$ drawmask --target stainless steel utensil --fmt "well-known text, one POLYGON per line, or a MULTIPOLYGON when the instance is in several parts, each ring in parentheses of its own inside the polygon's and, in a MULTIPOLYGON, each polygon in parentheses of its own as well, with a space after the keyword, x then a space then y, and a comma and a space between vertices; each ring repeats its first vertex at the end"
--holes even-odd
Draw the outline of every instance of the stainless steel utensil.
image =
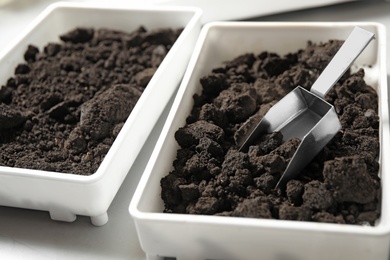
POLYGON ((252 143, 260 136, 264 134, 279 131, 283 134, 284 141, 294 137, 300 138, 301 142, 276 186, 277 187, 282 187, 290 180, 296 177, 300 172, 323 148, 336 134, 340 130, 341 126, 337 115, 333 106, 324 100, 324 97, 339 79, 348 69, 359 55, 373 38, 374 34, 356 26, 333 58, 312 86, 309 92, 300 86, 298 86, 272 107, 252 131, 248 131, 248 137, 244 138, 240 150, 247 150, 252 143))

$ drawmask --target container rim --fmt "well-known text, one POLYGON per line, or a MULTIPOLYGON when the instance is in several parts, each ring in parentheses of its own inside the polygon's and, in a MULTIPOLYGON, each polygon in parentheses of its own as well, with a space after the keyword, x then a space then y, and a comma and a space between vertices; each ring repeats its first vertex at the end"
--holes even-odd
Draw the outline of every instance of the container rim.
POLYGON ((14 46, 24 38, 39 24, 44 21, 44 20, 49 14, 58 9, 79 9, 100 10, 104 9, 121 11, 157 11, 155 12, 164 11, 187 12, 193 12, 194 18, 198 18, 202 15, 203 11, 197 7, 179 6, 174 6, 154 5, 127 3, 119 4, 115 2, 110 4, 103 2, 94 3, 82 2, 72 2, 58 1, 60 2, 51 3, 40 13, 20 32, 16 38, 12 41, 2 50, 0 50, 0 60, 3 59, 6 54, 11 51, 14 46))

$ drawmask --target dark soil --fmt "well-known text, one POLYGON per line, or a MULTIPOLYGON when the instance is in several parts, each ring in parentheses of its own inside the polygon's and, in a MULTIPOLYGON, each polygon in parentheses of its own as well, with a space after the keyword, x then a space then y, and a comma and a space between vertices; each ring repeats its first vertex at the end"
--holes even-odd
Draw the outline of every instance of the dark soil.
POLYGON ((182 29, 163 29, 148 31, 144 27, 140 27, 131 33, 103 29, 77 28, 61 36, 62 43, 48 43, 41 52, 36 46, 29 45, 24 55, 26 62, 15 67, 15 74, 0 90, 0 165, 84 175, 94 174, 149 81, 180 33, 182 29))
POLYGON ((364 70, 362 69, 353 74, 347 72, 327 95, 326 100, 334 105, 342 125, 342 129, 302 172, 297 178, 288 182, 285 188, 275 189, 276 184, 300 141, 295 139, 284 142, 281 133, 276 132, 263 136, 245 152, 238 152, 240 138, 250 126, 257 123, 271 106, 298 85, 309 89, 341 45, 341 41, 333 40, 326 43, 316 44, 309 42, 305 49, 283 56, 268 52, 264 52, 257 55, 250 53, 242 55, 218 68, 200 80, 203 90, 202 94, 194 96, 195 104, 191 114, 187 119, 187 124, 176 132, 175 137, 180 147, 174 164, 174 170, 161 180, 162 194, 165 205, 165 212, 260 218, 369 225, 373 225, 380 214, 380 180, 378 176, 379 138, 378 98, 375 90, 364 82, 364 70))

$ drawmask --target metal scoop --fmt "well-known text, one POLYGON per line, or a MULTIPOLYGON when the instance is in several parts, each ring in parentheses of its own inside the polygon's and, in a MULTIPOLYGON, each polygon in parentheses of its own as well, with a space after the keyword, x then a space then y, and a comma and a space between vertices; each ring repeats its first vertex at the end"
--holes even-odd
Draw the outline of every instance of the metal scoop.
POLYGON ((264 134, 279 131, 283 134, 283 142, 297 136, 301 141, 297 149, 284 172, 276 187, 284 186, 290 180, 296 177, 300 172, 323 148, 336 134, 340 130, 341 126, 337 115, 333 106, 324 100, 324 97, 339 79, 348 69, 359 55, 373 38, 374 34, 358 27, 356 27, 345 41, 339 50, 312 86, 309 92, 300 86, 298 86, 272 107, 253 130, 248 130, 248 137, 241 140, 244 140, 239 150, 247 150, 252 143, 260 136, 264 134))

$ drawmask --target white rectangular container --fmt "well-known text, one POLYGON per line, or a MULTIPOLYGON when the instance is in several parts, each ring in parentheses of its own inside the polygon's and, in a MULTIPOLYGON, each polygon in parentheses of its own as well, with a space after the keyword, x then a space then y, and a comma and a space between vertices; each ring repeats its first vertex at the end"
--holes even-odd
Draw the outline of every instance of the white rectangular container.
POLYGON ((77 215, 90 216, 94 225, 103 225, 108 221, 107 210, 143 145, 169 101, 176 92, 184 73, 200 31, 200 24, 201 10, 196 8, 176 7, 137 7, 96 4, 68 3, 58 3, 50 6, 39 16, 10 48, 0 54, 0 85, 5 84, 8 78, 12 76, 16 65, 23 62, 23 55, 30 43, 42 49, 48 42, 59 42, 59 35, 79 27, 105 28, 131 32, 141 26, 151 30, 161 28, 185 28, 154 75, 97 171, 89 176, 81 176, 77 175, 0 166, 0 205, 49 211, 52 219, 70 222, 75 220, 77 215))
POLYGON ((291 259, 295 260, 328 259, 389 259, 390 237, 390 181, 388 160, 389 156, 389 127, 386 65, 385 58, 386 38, 384 26, 376 23, 362 22, 339 23, 287 22, 215 22, 203 27, 192 57, 165 125, 132 200, 129 209, 131 215, 134 219, 141 245, 149 259, 159 259, 164 256, 175 257, 179 259, 263 259, 272 260, 291 259), (202 92, 199 79, 209 73, 213 68, 221 66, 223 61, 228 61, 244 53, 268 51, 278 53, 282 55, 305 47, 308 40, 315 42, 325 42, 331 39, 345 39, 356 25, 375 33, 376 37, 356 61, 357 66, 366 65, 366 81, 376 89, 379 96, 380 136, 380 172, 382 188, 381 215, 375 227, 321 223, 278 220, 162 213, 164 206, 161 196, 160 180, 173 169, 172 163, 176 156, 176 152, 179 147, 174 138, 174 133, 185 124, 185 119, 189 115, 193 105, 193 94, 202 92))

